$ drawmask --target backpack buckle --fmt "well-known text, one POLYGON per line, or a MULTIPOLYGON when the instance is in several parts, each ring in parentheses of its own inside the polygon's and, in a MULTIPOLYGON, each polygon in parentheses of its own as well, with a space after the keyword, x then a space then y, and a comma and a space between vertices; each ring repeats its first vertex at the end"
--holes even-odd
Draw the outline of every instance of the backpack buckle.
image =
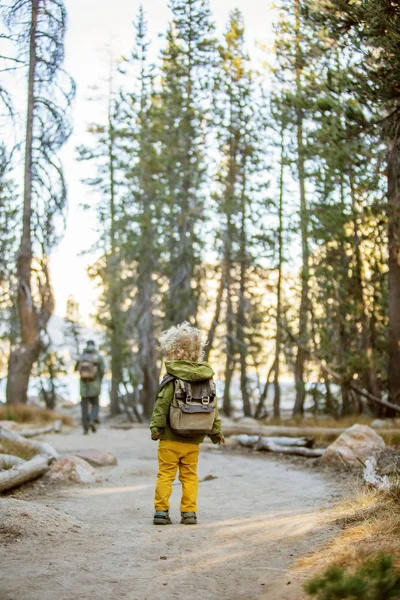
POLYGON ((202 404, 205 405, 209 405, 210 401, 210 397, 208 396, 202 398, 202 404))
POLYGON ((187 395, 186 398, 186 402, 187 404, 191 404, 192 402, 192 397, 191 395, 187 395))

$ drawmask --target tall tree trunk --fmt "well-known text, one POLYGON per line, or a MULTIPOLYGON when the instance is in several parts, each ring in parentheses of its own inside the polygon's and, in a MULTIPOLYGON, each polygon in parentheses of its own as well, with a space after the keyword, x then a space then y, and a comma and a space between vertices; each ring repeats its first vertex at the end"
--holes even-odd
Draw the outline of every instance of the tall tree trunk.
POLYGON ((245 304, 246 300, 245 296, 247 269, 246 242, 246 182, 246 157, 243 158, 242 175, 243 179, 242 183, 241 212, 240 247, 240 268, 239 297, 237 315, 237 335, 240 360, 240 384, 243 406, 243 411, 245 416, 252 416, 250 397, 248 389, 247 362, 248 349, 246 337, 246 315, 245 304))
POLYGON ((400 154, 398 146, 398 140, 393 140, 389 145, 388 169, 387 173, 388 181, 389 223, 389 334, 389 398, 392 403, 400 404, 400 154))
POLYGON ((38 316, 33 302, 31 283, 32 261, 31 219, 32 211, 32 169, 33 147, 33 133, 35 102, 35 74, 37 62, 36 47, 37 23, 39 7, 39 0, 32 0, 31 26, 30 33, 28 87, 25 151, 24 180, 23 224, 21 241, 17 263, 18 294, 17 299, 18 304, 21 342, 19 346, 11 350, 8 367, 7 394, 7 403, 26 403, 29 380, 33 364, 38 359, 41 346, 38 316))
MULTIPOLYGON (((356 198, 353 177, 350 170, 350 187, 352 206, 353 225, 354 231, 355 253, 355 263, 356 261, 355 271, 357 286, 356 291, 361 310, 362 332, 363 350, 364 350, 367 367, 367 371, 365 377, 367 390, 375 396, 379 398, 381 394, 374 358, 374 350, 372 341, 371 322, 365 300, 363 277, 363 268, 361 252, 361 239, 359 231, 356 198)), ((376 410, 375 405, 372 409, 376 410)))
POLYGON ((137 330, 137 337, 139 350, 138 355, 138 366, 140 371, 142 388, 140 394, 140 403, 143 408, 143 412, 146 419, 150 419, 152 414, 156 392, 158 387, 159 371, 157 364, 157 354, 155 340, 155 331, 152 309, 153 304, 151 270, 144 272, 138 283, 138 313, 136 326, 137 330))
POLYGON ((122 335, 122 326, 120 283, 120 268, 119 251, 117 247, 115 191, 115 134, 113 122, 113 81, 112 74, 113 64, 112 57, 110 54, 109 102, 108 107, 108 157, 109 179, 110 207, 110 255, 107 261, 109 269, 110 301, 111 335, 110 351, 111 357, 111 393, 110 414, 113 416, 119 414, 121 410, 119 403, 119 386, 122 380, 122 348, 123 344, 122 335))
MULTIPOLYGON (((298 107, 296 110, 297 114, 297 148, 298 156, 297 165, 299 182, 300 198, 300 221, 302 256, 301 283, 301 296, 299 314, 299 331, 298 335, 303 344, 307 343, 308 323, 309 297, 309 260, 308 237, 308 221, 305 188, 304 148, 303 139, 303 118, 302 109, 298 107)), ((295 364, 295 377, 296 397, 293 415, 300 415, 304 414, 305 393, 304 372, 307 355, 303 348, 298 348, 295 364)))
POLYGON ((282 342, 282 329, 281 325, 282 315, 282 279, 283 257, 283 197, 284 175, 284 130, 282 126, 281 135, 281 147, 280 151, 281 157, 280 170, 279 193, 278 222, 278 271, 276 315, 276 336, 275 345, 274 394, 273 411, 275 419, 280 417, 280 386, 279 382, 280 372, 280 358, 282 342))
POLYGON ((224 273, 224 266, 222 266, 221 278, 217 294, 215 310, 209 331, 207 338, 207 343, 204 354, 204 361, 208 361, 210 353, 212 349, 213 344, 217 327, 219 323, 220 315, 221 311, 224 288, 225 287, 224 282, 225 278, 224 273))
POLYGON ((223 411, 226 416, 231 416, 231 401, 230 388, 233 375, 235 361, 234 358, 234 318, 231 294, 232 293, 231 286, 231 278, 230 271, 227 270, 227 292, 226 337, 226 356, 225 365, 224 382, 223 405, 223 411))
POLYGON ((241 259, 240 272, 239 299, 237 317, 237 339, 240 361, 240 387, 243 405, 243 411, 245 416, 252 416, 250 396, 248 389, 247 362, 247 358, 248 350, 245 335, 245 295, 246 266, 244 255, 241 259))

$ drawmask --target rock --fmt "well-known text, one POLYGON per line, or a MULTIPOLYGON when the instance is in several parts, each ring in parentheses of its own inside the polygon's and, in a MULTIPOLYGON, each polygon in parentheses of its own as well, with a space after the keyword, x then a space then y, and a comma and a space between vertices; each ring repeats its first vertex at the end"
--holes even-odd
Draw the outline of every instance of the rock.
POLYGON ((321 460, 324 464, 358 466, 361 466, 360 460, 364 462, 366 458, 373 456, 378 456, 386 447, 383 439, 374 430, 367 426, 355 424, 340 435, 326 450, 321 460))
POLYGON ((98 482, 99 476, 93 467, 83 459, 76 456, 68 456, 57 460, 51 465, 48 476, 52 481, 82 483, 86 484, 98 482))
POLYGON ((95 449, 86 449, 84 450, 80 450, 74 453, 74 455, 86 461, 91 465, 96 467, 101 466, 110 466, 117 465, 117 458, 111 452, 107 451, 103 451, 95 449))

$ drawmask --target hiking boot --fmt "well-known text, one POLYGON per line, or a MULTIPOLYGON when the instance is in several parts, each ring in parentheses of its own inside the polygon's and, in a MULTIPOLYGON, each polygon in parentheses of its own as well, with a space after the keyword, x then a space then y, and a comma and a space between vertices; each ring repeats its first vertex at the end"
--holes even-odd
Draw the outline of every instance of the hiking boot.
POLYGON ((84 429, 83 434, 84 435, 88 435, 89 431, 88 429, 84 429))
POLYGON ((95 422, 91 422, 90 426, 93 433, 96 433, 97 429, 95 422))
POLYGON ((155 511, 153 522, 154 525, 167 525, 172 523, 172 522, 169 516, 169 512, 167 511, 155 511))
POLYGON ((181 512, 181 524, 189 525, 193 525, 197 524, 197 514, 194 512, 181 512))

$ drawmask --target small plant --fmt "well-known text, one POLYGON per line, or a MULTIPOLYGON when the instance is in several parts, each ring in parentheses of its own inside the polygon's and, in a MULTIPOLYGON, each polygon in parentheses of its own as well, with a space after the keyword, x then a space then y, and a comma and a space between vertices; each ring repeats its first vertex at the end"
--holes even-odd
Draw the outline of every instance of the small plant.
POLYGON ((394 560, 392 556, 382 554, 377 557, 364 563, 354 572, 350 572, 343 568, 336 565, 330 566, 323 574, 316 577, 305 584, 304 589, 311 596, 315 597, 319 600, 396 600, 400 599, 400 571, 394 567, 394 560))

